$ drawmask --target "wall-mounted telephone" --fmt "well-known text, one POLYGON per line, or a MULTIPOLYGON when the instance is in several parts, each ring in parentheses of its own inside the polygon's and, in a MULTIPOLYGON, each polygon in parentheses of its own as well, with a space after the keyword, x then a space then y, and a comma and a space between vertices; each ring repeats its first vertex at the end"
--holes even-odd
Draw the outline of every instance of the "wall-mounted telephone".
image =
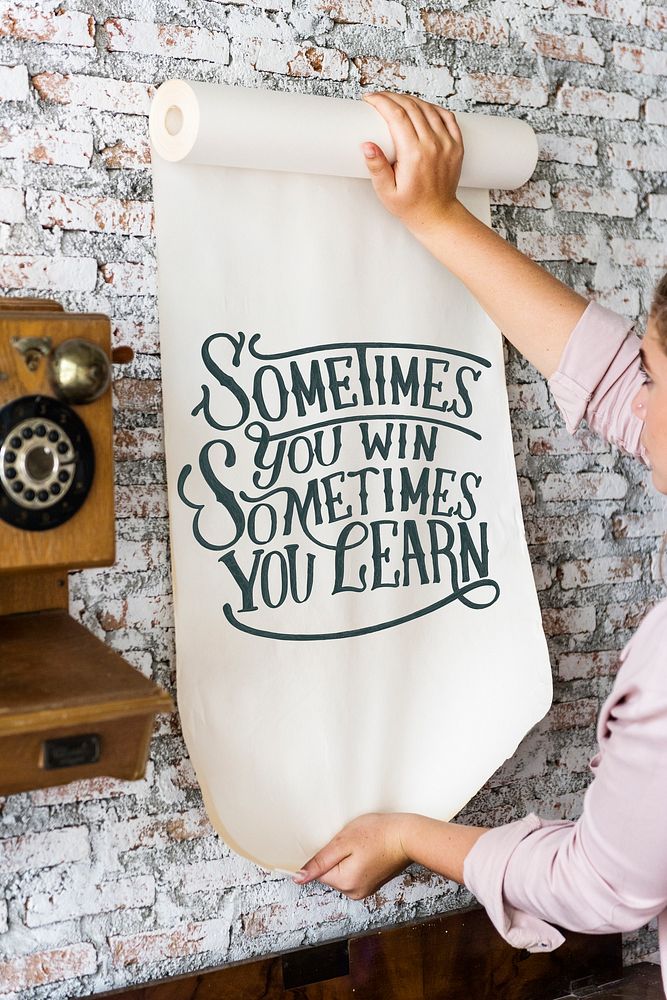
POLYGON ((0 299, 0 795, 103 774, 135 779, 144 773, 155 713, 174 711, 169 696, 68 615, 67 569, 111 565, 114 560, 114 532, 111 363, 131 360, 129 348, 111 349, 110 322, 106 315, 66 313, 57 302, 32 299, 0 299))

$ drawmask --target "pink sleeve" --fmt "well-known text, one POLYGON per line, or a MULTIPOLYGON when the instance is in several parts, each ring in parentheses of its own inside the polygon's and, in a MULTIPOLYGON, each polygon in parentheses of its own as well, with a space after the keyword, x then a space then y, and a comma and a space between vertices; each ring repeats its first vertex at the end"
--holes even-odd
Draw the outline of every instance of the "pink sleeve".
POLYGON ((573 433, 584 418, 592 430, 623 450, 646 461, 646 457, 639 440, 643 422, 632 413, 631 404, 643 382, 639 354, 640 340, 634 332, 632 321, 591 301, 573 330, 560 360, 558 369, 547 381, 568 428, 573 433))
POLYGON ((603 710, 600 734, 604 746, 595 770, 595 777, 585 796, 583 814, 577 822, 545 821, 532 814, 518 822, 486 832, 474 845, 464 862, 464 882, 484 906, 500 934, 513 945, 533 951, 552 950, 564 941, 552 924, 581 932, 604 933, 638 928, 667 907, 667 795, 664 790, 667 771, 667 680, 664 676, 664 652, 667 629, 667 603, 653 610, 630 644, 615 687, 603 710))

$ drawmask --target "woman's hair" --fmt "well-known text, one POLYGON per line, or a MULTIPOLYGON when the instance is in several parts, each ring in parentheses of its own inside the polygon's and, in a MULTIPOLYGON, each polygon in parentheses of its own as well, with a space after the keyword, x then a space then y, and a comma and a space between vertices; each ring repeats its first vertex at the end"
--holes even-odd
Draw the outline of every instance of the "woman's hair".
POLYGON ((649 314, 655 321, 658 335, 660 339, 663 349, 667 354, 667 273, 665 273, 655 288, 653 295, 649 314))

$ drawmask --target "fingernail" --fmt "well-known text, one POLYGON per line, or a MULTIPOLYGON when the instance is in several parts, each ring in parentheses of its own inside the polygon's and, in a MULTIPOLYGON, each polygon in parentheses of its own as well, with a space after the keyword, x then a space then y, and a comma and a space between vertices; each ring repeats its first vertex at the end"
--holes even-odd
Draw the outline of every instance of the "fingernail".
POLYGON ((304 869, 300 869, 302 870, 297 871, 293 877, 293 881, 298 882, 303 882, 307 877, 307 871, 304 869))
POLYGON ((363 143, 362 148, 364 155, 368 158, 372 158, 376 157, 377 153, 375 146, 371 143, 363 143))

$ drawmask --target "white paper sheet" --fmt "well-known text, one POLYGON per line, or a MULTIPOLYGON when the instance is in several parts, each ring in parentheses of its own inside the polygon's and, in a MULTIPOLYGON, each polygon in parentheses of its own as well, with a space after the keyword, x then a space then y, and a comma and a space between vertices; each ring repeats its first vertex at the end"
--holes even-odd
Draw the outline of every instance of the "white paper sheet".
MULTIPOLYGON (((183 730, 211 821, 232 848, 267 867, 295 870, 351 818, 367 811, 413 811, 449 819, 470 799, 550 707, 551 673, 524 535, 513 457, 500 334, 470 295, 380 206, 367 179, 358 143, 373 138, 394 158, 390 140, 380 116, 359 102, 170 81, 158 90, 151 113, 165 424, 176 623, 177 695, 183 730)), ((461 200, 487 225, 490 221, 488 187, 520 186, 531 174, 537 153, 534 133, 521 121, 460 115, 466 149, 462 181, 484 187, 460 189, 461 200)))

